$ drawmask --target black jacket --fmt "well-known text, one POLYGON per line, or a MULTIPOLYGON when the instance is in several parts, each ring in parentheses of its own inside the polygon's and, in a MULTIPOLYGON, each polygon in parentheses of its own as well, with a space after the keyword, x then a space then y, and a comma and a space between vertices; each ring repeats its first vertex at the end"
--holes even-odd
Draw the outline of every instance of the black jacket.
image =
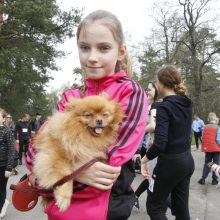
POLYGON ((11 171, 13 166, 14 160, 15 148, 13 135, 10 129, 5 126, 0 126, 0 167, 5 166, 6 166, 6 170, 11 171))
POLYGON ((188 97, 184 96, 175 95, 171 95, 164 98, 160 105, 158 106, 157 111, 156 120, 155 137, 154 142, 146 154, 148 159, 152 159, 158 156, 162 153, 169 154, 176 154, 184 152, 190 149, 191 143, 191 133, 192 111, 192 102, 188 97))

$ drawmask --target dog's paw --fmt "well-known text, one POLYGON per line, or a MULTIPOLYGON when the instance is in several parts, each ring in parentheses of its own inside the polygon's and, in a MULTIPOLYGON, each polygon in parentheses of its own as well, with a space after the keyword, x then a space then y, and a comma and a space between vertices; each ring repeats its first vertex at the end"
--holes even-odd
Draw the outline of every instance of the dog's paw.
POLYGON ((59 196, 57 197, 56 198, 56 204, 59 208, 60 211, 63 212, 67 210, 70 204, 70 200, 71 201, 69 197, 65 196, 66 197, 59 196))
POLYGON ((54 191, 55 198, 56 202, 56 204, 59 208, 60 211, 63 212, 68 209, 69 206, 71 202, 72 190, 72 188, 68 189, 68 185, 65 185, 64 183, 64 185, 57 187, 54 191))

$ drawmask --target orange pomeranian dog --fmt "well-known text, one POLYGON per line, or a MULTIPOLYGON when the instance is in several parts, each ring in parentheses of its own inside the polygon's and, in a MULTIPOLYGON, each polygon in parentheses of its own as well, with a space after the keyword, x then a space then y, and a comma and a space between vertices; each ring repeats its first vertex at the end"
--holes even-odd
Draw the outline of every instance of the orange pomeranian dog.
MULTIPOLYGON (((82 162, 84 163, 95 157, 101 152, 107 153, 108 146, 116 141, 119 124, 123 120, 123 115, 120 104, 114 100, 109 99, 106 94, 103 94, 98 96, 89 96, 82 99, 77 99, 73 98, 70 102, 65 105, 65 111, 55 113, 35 138, 34 145, 37 152, 34 164, 34 172, 38 179, 39 185, 45 189, 51 189, 56 182, 74 171, 76 162, 82 162)), ((65 211, 70 204, 73 190, 73 179, 54 189, 54 194, 57 206, 59 207, 60 211, 65 211)))

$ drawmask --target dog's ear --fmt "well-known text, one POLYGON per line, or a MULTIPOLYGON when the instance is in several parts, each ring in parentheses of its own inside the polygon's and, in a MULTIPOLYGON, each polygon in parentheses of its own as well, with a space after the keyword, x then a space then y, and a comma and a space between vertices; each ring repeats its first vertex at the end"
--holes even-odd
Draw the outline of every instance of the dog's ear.
POLYGON ((80 99, 75 98, 71 98, 68 103, 65 104, 65 110, 68 111, 74 110, 78 105, 79 107, 79 105, 81 101, 80 99))

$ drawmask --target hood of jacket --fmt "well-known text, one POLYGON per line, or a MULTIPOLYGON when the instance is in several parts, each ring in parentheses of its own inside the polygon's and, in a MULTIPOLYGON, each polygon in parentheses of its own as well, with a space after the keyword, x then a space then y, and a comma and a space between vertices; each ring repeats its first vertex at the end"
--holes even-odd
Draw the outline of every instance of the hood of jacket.
POLYGON ((166 96, 163 100, 163 101, 168 103, 168 107, 169 105, 171 109, 172 106, 174 106, 182 112, 185 118, 187 118, 189 113, 189 111, 191 111, 192 106, 192 102, 188 97, 184 95, 185 96, 175 95, 169 95, 171 96, 166 96), (170 102, 170 106, 169 104, 170 102))

